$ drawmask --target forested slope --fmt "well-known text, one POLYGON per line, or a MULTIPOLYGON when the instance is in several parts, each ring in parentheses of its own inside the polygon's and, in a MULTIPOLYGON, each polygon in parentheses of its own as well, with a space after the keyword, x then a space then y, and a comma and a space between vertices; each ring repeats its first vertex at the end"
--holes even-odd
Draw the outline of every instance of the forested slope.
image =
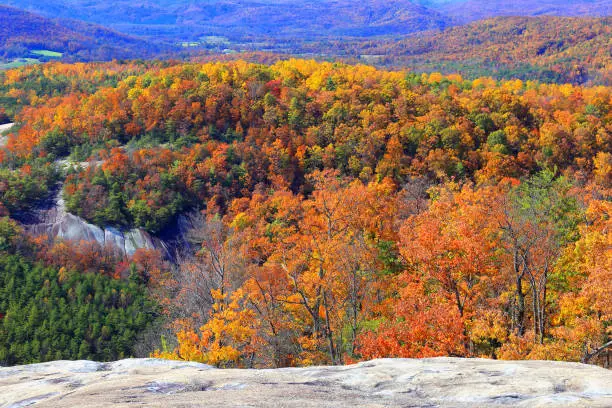
MULTIPOLYGON (((344 2, 316 2, 305 8, 292 1, 279 4, 264 3, 215 2, 209 6, 186 5, 180 2, 151 5, 133 10, 121 3, 119 9, 111 3, 99 4, 95 2, 74 10, 74 16, 85 20, 47 18, 11 7, 0 6, 0 16, 6 23, 0 29, 0 58, 7 60, 22 58, 13 64, 59 59, 77 61, 146 58, 240 59, 249 58, 248 52, 268 52, 271 59, 287 58, 293 55, 307 55, 322 59, 340 59, 350 62, 362 62, 392 69, 409 69, 419 72, 459 73, 471 79, 486 76, 502 79, 536 80, 546 82, 597 85, 610 85, 612 27, 610 18, 541 16, 537 17, 500 17, 457 26, 457 22, 425 7, 405 1, 385 2, 369 1, 358 6, 344 2), (149 38, 133 37, 85 21, 97 21, 109 19, 109 25, 130 33, 130 27, 149 38), (159 42, 163 37, 168 43, 159 42)), ((54 15, 68 9, 58 3, 32 7, 54 15)))
POLYGON ((0 249, 0 362, 4 365, 68 359, 78 359, 113 360, 133 355, 135 339, 156 318, 157 310, 152 301, 147 299, 146 291, 137 269, 133 269, 128 280, 115 279, 100 272, 84 273, 71 268, 69 264, 54 265, 50 262, 42 262, 41 249, 24 237, 23 231, 13 222, 3 217, 0 221, 1 238, 0 249))
POLYGON ((183 0, 167 0, 155 2, 121 0, 78 2, 67 0, 48 0, 42 1, 4 0, 4 3, 42 13, 47 16, 73 18, 114 28, 126 33, 139 35, 161 37, 178 41, 193 40, 206 35, 222 35, 234 38, 245 37, 266 37, 279 38, 288 37, 313 39, 332 36, 369 36, 387 34, 403 34, 444 27, 451 21, 439 13, 408 0, 365 0, 358 3, 346 0, 320 0, 309 2, 293 0, 276 1, 260 0, 222 0, 199 2, 183 0))
POLYGON ((544 15, 565 16, 609 16, 612 12, 612 1, 608 0, 515 0, 511 1, 495 0, 452 0, 441 6, 445 15, 451 16, 459 19, 459 21, 470 21, 497 16, 540 16, 544 15))
POLYGON ((34 239, 34 257, 43 263, 124 280, 130 275, 148 284, 148 296, 160 304, 166 329, 150 328, 147 347, 161 357, 201 361, 220 366, 256 367, 340 363, 376 357, 481 356, 509 359, 584 360, 610 339, 611 208, 612 126, 611 88, 544 84, 531 81, 464 80, 461 76, 383 71, 368 67, 290 59, 268 66, 243 62, 209 63, 50 64, 0 72, 0 93, 16 126, 1 154, 0 194, 4 214, 10 215, 42 198, 55 180, 63 180, 66 208, 95 223, 125 228, 140 226, 156 234, 171 228, 179 214, 191 213, 188 243, 172 267, 150 252, 127 260, 83 244, 34 239), (54 171, 58 157, 76 163, 65 172, 54 171))
POLYGON ((610 44, 612 40, 612 18, 520 17, 500 17, 447 29, 440 32, 429 32, 396 41, 361 42, 351 51, 350 43, 338 44, 341 49, 346 48, 349 54, 372 55, 367 60, 381 65, 451 73, 458 72, 471 77, 486 76, 508 79, 518 78, 560 83, 565 82, 603 84, 609 85, 612 81, 610 70, 612 59, 610 44))
POLYGON ((44 51, 53 51, 50 56, 70 61, 110 60, 115 59, 160 56, 171 47, 150 43, 138 38, 128 36, 104 27, 75 20, 62 20, 46 18, 42 16, 15 8, 0 5, 0 19, 3 23, 0 27, 0 58, 7 59, 22 57, 30 57, 34 58, 45 57, 44 51), (41 54, 33 54, 32 51, 43 51, 41 54))

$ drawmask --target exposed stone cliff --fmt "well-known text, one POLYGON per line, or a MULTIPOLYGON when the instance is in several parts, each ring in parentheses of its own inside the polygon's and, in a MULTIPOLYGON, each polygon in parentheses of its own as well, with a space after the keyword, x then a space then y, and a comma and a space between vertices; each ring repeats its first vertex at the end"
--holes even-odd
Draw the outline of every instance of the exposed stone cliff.
POLYGON ((31 220, 26 225, 27 231, 36 236, 44 235, 52 239, 61 239, 73 241, 95 241, 104 246, 109 246, 127 255, 131 255, 139 248, 167 251, 166 244, 161 240, 152 236, 147 232, 141 229, 134 229, 123 231, 110 227, 101 228, 87 222, 81 218, 67 212, 60 188, 48 207, 39 209, 35 213, 30 215, 31 220))

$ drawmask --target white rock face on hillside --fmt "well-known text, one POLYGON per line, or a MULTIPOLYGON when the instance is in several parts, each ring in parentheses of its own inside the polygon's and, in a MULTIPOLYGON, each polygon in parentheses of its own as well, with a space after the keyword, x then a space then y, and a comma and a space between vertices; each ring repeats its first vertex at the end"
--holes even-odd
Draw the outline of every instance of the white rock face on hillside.
POLYGON ((14 123, 9 123, 5 124, 0 124, 0 134, 7 132, 14 126, 14 123))
POLYGON ((0 125, 0 147, 4 147, 7 144, 8 138, 6 135, 14 125, 14 123, 7 123, 9 124, 4 124, 0 125))
POLYGON ((163 242, 141 229, 132 229, 128 231, 120 231, 112 227, 101 228, 88 222, 77 216, 67 212, 60 188, 58 190, 49 209, 37 210, 36 218, 40 221, 26 225, 26 231, 35 236, 46 236, 51 240, 60 239, 77 242, 81 241, 96 242, 103 246, 109 246, 125 255, 132 255, 139 249, 156 249, 161 250, 162 254, 166 254, 167 248, 163 242))
POLYGON ((612 407, 612 372, 598 367, 569 363, 539 361, 515 362, 472 359, 437 358, 420 360, 406 359, 384 359, 341 367, 320 367, 265 370, 218 370, 202 364, 149 359, 124 360, 113 363, 75 362, 61 361, 0 369, 0 406, 13 408, 29 406, 42 407, 127 407, 135 406, 160 407, 459 407, 612 407))

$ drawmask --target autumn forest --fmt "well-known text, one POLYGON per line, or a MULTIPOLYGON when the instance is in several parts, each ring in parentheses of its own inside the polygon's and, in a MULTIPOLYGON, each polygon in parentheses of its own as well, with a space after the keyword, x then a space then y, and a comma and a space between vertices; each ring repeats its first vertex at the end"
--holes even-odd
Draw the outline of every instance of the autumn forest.
POLYGON ((612 87, 591 85, 552 84, 529 80, 465 79, 461 75, 380 70, 369 66, 291 59, 269 65, 236 61, 203 63, 152 61, 32 65, 0 72, 0 123, 16 123, 1 140, 0 164, 0 364, 16 364, 62 359, 110 360, 135 355, 204 362, 220 367, 257 368, 349 363, 373 358, 447 356, 578 361, 605 365, 603 347, 612 335, 612 87), (68 212, 95 226, 125 231, 135 228, 174 243, 163 248, 141 248, 130 254, 88 240, 65 240, 34 234, 25 219, 55 194, 59 194, 68 212))

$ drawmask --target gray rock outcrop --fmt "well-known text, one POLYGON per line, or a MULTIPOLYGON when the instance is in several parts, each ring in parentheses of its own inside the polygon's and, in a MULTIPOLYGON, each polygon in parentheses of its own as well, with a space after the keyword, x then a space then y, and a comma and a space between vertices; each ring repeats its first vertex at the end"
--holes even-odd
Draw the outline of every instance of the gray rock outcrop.
POLYGON ((0 125, 0 147, 4 147, 7 143, 8 139, 8 136, 6 136, 14 125, 14 123, 7 123, 9 124, 4 124, 0 125))
POLYGON ((5 124, 0 124, 0 134, 8 133, 10 130, 14 125, 14 123, 7 123, 5 124))
POLYGON ((112 227, 101 228, 87 222, 83 219, 66 211, 60 188, 48 208, 38 210, 32 216, 33 221, 26 224, 26 231, 35 236, 46 236, 51 240, 60 239, 72 241, 83 241, 96 242, 103 246, 107 246, 117 250, 125 255, 131 255, 138 249, 152 249, 161 250, 165 255, 168 250, 164 242, 141 229, 132 229, 124 232, 112 227))
POLYGON ((112 363, 98 363, 87 361, 61 361, 0 369, 0 406, 13 408, 26 406, 45 407, 86 407, 90 408, 114 406, 179 407, 457 407, 612 407, 612 372, 602 368, 574 363, 539 361, 496 361, 480 359, 437 358, 433 359, 381 359, 349 366, 297 368, 266 370, 220 370, 202 364, 150 359, 124 360, 112 363))

